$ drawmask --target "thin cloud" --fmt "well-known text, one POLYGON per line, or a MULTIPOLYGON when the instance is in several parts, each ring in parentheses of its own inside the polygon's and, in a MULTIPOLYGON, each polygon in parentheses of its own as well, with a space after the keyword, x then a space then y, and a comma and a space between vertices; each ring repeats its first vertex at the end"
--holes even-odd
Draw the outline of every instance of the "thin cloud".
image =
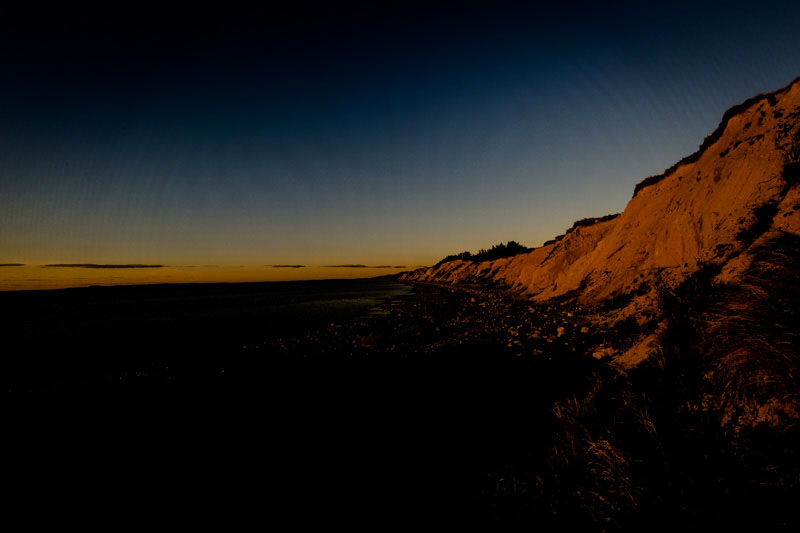
POLYGON ((401 266, 383 265, 372 266, 360 264, 346 264, 342 265, 325 265, 326 268, 373 268, 377 269, 396 268, 406 268, 405 266, 401 266))
POLYGON ((0 264, 0 267, 8 267, 25 266, 25 264, 19 263, 6 263, 4 264, 0 264))
POLYGON ((47 264, 42 267, 55 267, 76 268, 99 269, 125 269, 148 268, 163 268, 164 265, 129 264, 47 264))
POLYGON ((295 269, 300 268, 304 268, 307 266, 305 265, 291 265, 285 264, 287 265, 282 264, 279 264, 275 265, 267 265, 272 267, 273 268, 293 268, 295 269))

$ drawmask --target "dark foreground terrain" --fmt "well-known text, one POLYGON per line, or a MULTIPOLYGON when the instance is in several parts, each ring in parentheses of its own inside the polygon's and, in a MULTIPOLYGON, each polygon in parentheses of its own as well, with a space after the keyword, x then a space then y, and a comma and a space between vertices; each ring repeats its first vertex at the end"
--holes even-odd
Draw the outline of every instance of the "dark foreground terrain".
MULTIPOLYGON (((447 531, 710 529, 795 530, 798 480, 797 427, 760 427, 732 439, 711 415, 684 407, 699 394, 696 365, 674 356, 626 373, 584 352, 600 343, 623 347, 632 333, 624 325, 609 331, 594 331, 577 318, 587 311, 565 301, 535 306, 499 292, 418 284, 412 293, 377 297, 366 306, 331 307, 307 313, 282 312, 249 292, 215 294, 212 300, 182 298, 180 307, 151 291, 146 298, 124 298, 114 289, 51 292, 3 297, 4 382, 9 410, 5 425, 7 479, 16 503, 37 504, 87 524, 112 511, 118 522, 219 524, 228 528, 254 525, 295 530, 339 527, 377 531, 393 528, 447 531)), ((690 338, 674 292, 676 346, 690 338)), ((33 523, 43 516, 41 508, 27 517, 33 523)))

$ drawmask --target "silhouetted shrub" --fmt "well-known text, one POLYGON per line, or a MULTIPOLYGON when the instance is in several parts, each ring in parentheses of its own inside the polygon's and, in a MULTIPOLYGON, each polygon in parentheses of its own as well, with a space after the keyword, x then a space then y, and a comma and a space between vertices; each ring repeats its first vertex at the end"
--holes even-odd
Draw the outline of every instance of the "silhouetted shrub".
POLYGON ((635 185, 634 189, 633 198, 643 189, 647 187, 655 184, 661 181, 666 178, 668 174, 666 172, 661 174, 648 177, 643 180, 635 185))
POLYGON ((600 217, 592 217, 581 219, 573 223, 573 224, 566 232, 567 235, 572 232, 576 229, 580 227, 584 227, 607 221, 612 220, 620 216, 620 212, 615 214, 611 214, 600 217))
POLYGON ((472 260, 472 255, 468 250, 459 254, 448 255, 437 263, 435 266, 438 266, 445 263, 454 261, 458 260, 467 261, 472 260))
POLYGON ((436 266, 449 262, 457 260, 478 262, 489 261, 512 256, 532 251, 532 248, 525 247, 514 241, 508 241, 507 245, 502 243, 492 246, 490 250, 481 249, 478 253, 474 254, 468 251, 453 255, 449 255, 436 264, 436 266))

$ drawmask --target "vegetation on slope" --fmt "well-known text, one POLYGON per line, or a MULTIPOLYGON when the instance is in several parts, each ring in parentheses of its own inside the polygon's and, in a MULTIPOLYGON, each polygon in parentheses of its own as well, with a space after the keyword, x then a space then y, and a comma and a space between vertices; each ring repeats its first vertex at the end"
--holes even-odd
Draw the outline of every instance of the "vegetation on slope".
POLYGON ((755 260, 737 284, 714 283, 719 266, 706 266, 678 286, 660 288, 665 323, 655 355, 635 369, 626 373, 606 364, 576 366, 574 370, 584 373, 584 389, 564 396, 552 405, 553 432, 546 461, 534 456, 505 467, 497 476, 513 480, 525 491, 494 493, 494 497, 503 502, 508 523, 540 527, 549 522, 556 531, 566 527, 608 531, 669 530, 689 528, 719 530, 755 527, 761 530, 791 529, 800 525, 792 504, 800 498, 800 369, 800 288, 793 280, 800 267, 800 236, 784 232, 753 249, 755 260))
MULTIPOLYGON (((514 241, 508 241, 507 245, 502 243, 493 246, 488 250, 482 249, 476 254, 466 251, 453 255, 449 255, 437 263, 436 266, 449 262, 457 260, 478 262, 489 261, 529 252, 534 249, 526 247, 514 241)), ((617 213, 598 217, 589 217, 575 221, 571 227, 564 234, 544 243, 546 245, 554 243, 581 227, 589 226, 614 219, 618 217, 621 213, 617 213)))
POLYGON ((593 225, 599 223, 615 219, 620 216, 621 213, 617 213, 615 214, 611 214, 600 217, 591 217, 585 218, 575 221, 571 227, 566 231, 566 234, 572 233, 574 231, 579 228, 593 225))
POLYGON ((508 241, 507 245, 502 243, 493 246, 488 250, 482 249, 474 255, 468 251, 453 255, 449 255, 437 263, 436 266, 449 262, 457 260, 478 262, 489 261, 512 256, 532 251, 532 248, 525 247, 514 241, 508 241))

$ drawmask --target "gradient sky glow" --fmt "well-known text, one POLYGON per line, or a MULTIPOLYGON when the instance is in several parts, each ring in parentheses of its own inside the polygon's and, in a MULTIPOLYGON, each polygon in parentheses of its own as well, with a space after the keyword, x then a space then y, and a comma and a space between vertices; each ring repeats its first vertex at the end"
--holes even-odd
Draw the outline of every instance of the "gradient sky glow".
MULTIPOLYGON (((68 275, 37 266, 49 263, 139 263, 167 265, 176 280, 196 280, 184 272, 208 264, 229 273, 243 265, 249 275, 224 274, 204 281, 332 277, 324 265, 357 264, 413 267, 433 263, 445 255, 513 239, 533 247, 565 230, 576 219, 622 211, 636 183, 693 152, 719 122, 725 109, 759 92, 775 90, 800 75, 799 3, 667 2, 642 8, 637 3, 496 9, 466 2, 439 4, 390 3, 376 9, 353 6, 252 11, 201 12, 174 9, 119 13, 72 10, 62 13, 13 13, 3 21, 0 51, 0 263, 22 263, 29 280, 68 275), (275 264, 304 264, 311 270, 270 268, 275 264)), ((11 267, 1 267, 0 288, 25 285, 11 267)), ((363 269, 345 269, 336 276, 364 276, 363 269)), ((121 282, 145 278, 131 271, 121 282)), ((146 280, 164 280, 151 270, 146 280)))

